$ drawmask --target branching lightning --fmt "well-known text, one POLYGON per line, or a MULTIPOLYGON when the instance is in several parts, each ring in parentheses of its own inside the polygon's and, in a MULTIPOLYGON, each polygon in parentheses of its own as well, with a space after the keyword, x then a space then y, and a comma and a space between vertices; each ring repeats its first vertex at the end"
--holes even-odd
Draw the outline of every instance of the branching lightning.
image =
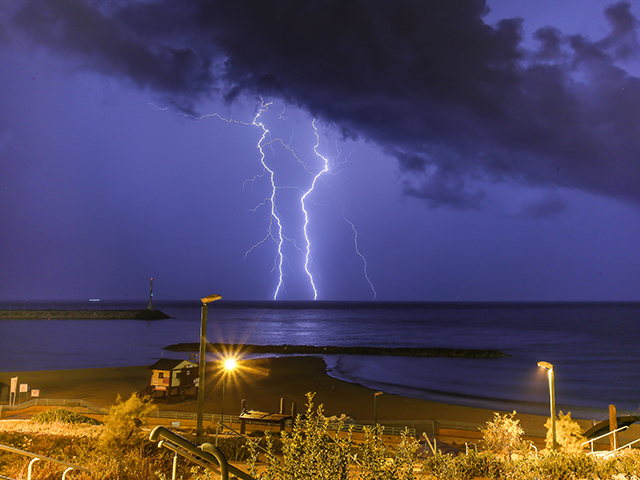
POLYGON ((312 124, 316 138, 316 143, 313 149, 316 155, 322 159, 324 163, 323 169, 317 174, 313 178, 311 186, 302 196, 300 200, 301 204, 301 208, 304 214, 304 221, 303 230, 306 243, 306 247, 304 268, 309 278, 314 294, 314 300, 317 299, 318 294, 313 277, 309 269, 311 244, 310 241, 307 228, 309 223, 309 217, 305 202, 308 196, 312 193, 319 178, 329 170, 329 162, 327 158, 323 156, 317 151, 320 143, 320 137, 317 130, 314 118, 312 124))
MULTIPOLYGON (((272 240, 276 245, 276 252, 273 269, 277 274, 277 285, 273 294, 273 299, 277 300, 284 288, 285 280, 284 263, 286 259, 284 251, 284 245, 287 241, 304 256, 304 270, 313 292, 313 300, 318 299, 318 291, 311 267, 313 262, 311 253, 312 249, 312 244, 309 233, 310 218, 307 203, 314 191, 320 178, 330 171, 332 162, 319 152, 320 142, 320 136, 314 118, 312 125, 316 140, 313 150, 315 156, 322 160, 322 168, 316 173, 298 156, 291 146, 280 138, 270 138, 271 133, 261 118, 263 114, 267 112, 272 103, 263 101, 251 122, 225 118, 217 113, 203 115, 197 119, 214 117, 228 123, 257 127, 262 131, 256 146, 263 171, 244 183, 249 183, 265 177, 269 179, 270 187, 270 194, 252 210, 256 211, 263 206, 269 205, 269 223, 266 235, 244 253, 245 258, 268 240, 272 240), (297 186, 291 185, 277 186, 275 169, 268 164, 265 148, 271 147, 274 156, 273 145, 279 143, 312 178, 309 188, 305 190, 297 186), (283 189, 295 189, 301 191, 300 202, 300 210, 304 219, 302 228, 304 246, 299 246, 294 238, 290 238, 285 235, 282 219, 277 207, 277 192, 283 189)), ((377 294, 367 272, 367 262, 358 245, 358 233, 354 224, 346 218, 343 210, 343 220, 349 224, 354 234, 355 253, 363 260, 364 270, 364 276, 372 292, 375 300, 377 294)), ((285 109, 279 115, 280 120, 284 119, 285 109)))
POLYGON ((282 249, 284 240, 282 223, 278 215, 275 200, 277 190, 275 180, 275 172, 267 166, 263 145, 269 132, 264 123, 258 121, 261 114, 267 110, 271 103, 264 104, 264 102, 254 118, 252 124, 261 128, 263 132, 261 137, 258 142, 257 147, 260 153, 260 161, 264 169, 268 172, 271 186, 271 194, 269 198, 270 208, 271 213, 270 218, 269 231, 266 238, 273 238, 273 234, 272 230, 273 220, 277 222, 277 239, 275 239, 277 245, 276 266, 278 273, 278 283, 272 299, 276 300, 283 284, 283 256, 282 249))
POLYGON ((346 217, 343 210, 343 218, 351 227, 354 234, 354 246, 356 254, 360 257, 363 263, 363 270, 364 276, 369 285, 369 286, 373 293, 373 298, 376 299, 377 293, 373 284, 368 275, 368 264, 365 256, 360 252, 358 242, 358 232, 354 224, 348 219, 346 217))

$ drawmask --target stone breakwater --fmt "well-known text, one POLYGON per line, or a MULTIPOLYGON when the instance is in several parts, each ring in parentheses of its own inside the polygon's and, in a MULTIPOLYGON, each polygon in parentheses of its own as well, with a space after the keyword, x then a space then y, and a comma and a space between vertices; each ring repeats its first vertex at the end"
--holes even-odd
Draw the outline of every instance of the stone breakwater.
MULTIPOLYGON (((325 346, 291 345, 261 345, 239 344, 208 343, 206 350, 220 353, 231 352, 242 354, 306 354, 329 355, 380 355, 403 356, 432 357, 490 358, 504 357, 509 355, 498 350, 486 349, 463 349, 441 348, 415 348, 365 347, 325 346)), ((164 350, 180 352, 197 352, 199 348, 199 343, 180 343, 167 346, 164 350)))
POLYGON ((163 312, 159 310, 138 309, 124 310, 107 309, 103 310, 89 310, 85 309, 71 310, 43 309, 39 310, 15 309, 0 310, 0 319, 50 320, 51 319, 76 319, 81 320, 86 319, 125 320, 129 319, 142 320, 158 320, 171 318, 163 312))

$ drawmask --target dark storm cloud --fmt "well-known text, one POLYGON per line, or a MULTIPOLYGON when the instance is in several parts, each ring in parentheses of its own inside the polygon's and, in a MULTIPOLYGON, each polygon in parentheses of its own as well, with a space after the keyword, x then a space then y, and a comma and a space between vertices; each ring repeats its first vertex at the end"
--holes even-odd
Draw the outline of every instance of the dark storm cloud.
MULTIPOLYGON (((109 3, 108 7, 83 1, 29 0, 15 19, 38 42, 83 60, 87 67, 115 76, 125 76, 190 110, 204 97, 218 93, 230 101, 243 94, 281 97, 336 125, 346 133, 371 140, 396 157, 406 180, 404 191, 435 206, 479 207, 483 201, 482 183, 504 181, 575 188, 640 204, 640 80, 623 69, 619 61, 634 62, 638 56, 638 23, 628 2, 615 3, 604 12, 612 31, 599 41, 562 32, 550 26, 536 31, 537 48, 529 51, 522 46, 522 19, 505 19, 491 26, 482 21, 487 9, 484 0, 413 1, 335 0, 308 2, 281 0, 271 2, 190 0, 109 3)), ((563 207, 560 201, 538 209, 534 216, 563 207)))

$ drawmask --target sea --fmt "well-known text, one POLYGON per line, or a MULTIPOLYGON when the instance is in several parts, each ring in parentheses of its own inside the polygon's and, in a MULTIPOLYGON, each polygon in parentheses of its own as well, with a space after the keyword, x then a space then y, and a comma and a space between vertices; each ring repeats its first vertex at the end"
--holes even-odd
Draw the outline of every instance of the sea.
MULTIPOLYGON (((574 418, 605 419, 610 405, 615 405, 619 414, 638 414, 640 406, 640 303, 546 303, 322 302, 232 302, 223 300, 209 305, 207 338, 211 342, 268 345, 356 346, 377 347, 431 347, 473 349, 496 349, 508 355, 496 358, 432 358, 393 356, 324 355, 328 374, 338 379, 364 385, 383 392, 457 404, 523 413, 547 414, 549 410, 549 387, 547 371, 536 365, 541 360, 554 365, 556 403, 558 410, 571 411, 574 418)), ((200 341, 201 302, 156 301, 153 306, 172 317, 165 320, 0 320, 0 372, 148 365, 161 358, 189 358, 189 353, 166 351, 164 347, 179 343, 200 341)), ((87 301, 72 302, 0 302, 0 308, 110 309, 121 308, 146 308, 146 302, 87 301)))

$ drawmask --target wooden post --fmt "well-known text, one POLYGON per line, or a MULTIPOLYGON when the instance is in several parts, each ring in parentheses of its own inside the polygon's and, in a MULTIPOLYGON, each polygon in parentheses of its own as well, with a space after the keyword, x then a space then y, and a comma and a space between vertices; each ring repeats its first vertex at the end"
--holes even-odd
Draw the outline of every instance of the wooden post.
POLYGON ((291 410, 291 414, 293 422, 295 422, 297 414, 296 402, 292 402, 291 410))
POLYGON ((279 413, 282 414, 284 413, 284 398, 281 397, 280 402, 280 406, 279 413))
MULTIPOLYGON (((617 428, 617 420, 616 409, 615 405, 609 405, 609 426, 610 432, 614 432, 617 428)), ((610 443, 612 451, 617 449, 617 433, 612 433, 610 436, 610 443)))

